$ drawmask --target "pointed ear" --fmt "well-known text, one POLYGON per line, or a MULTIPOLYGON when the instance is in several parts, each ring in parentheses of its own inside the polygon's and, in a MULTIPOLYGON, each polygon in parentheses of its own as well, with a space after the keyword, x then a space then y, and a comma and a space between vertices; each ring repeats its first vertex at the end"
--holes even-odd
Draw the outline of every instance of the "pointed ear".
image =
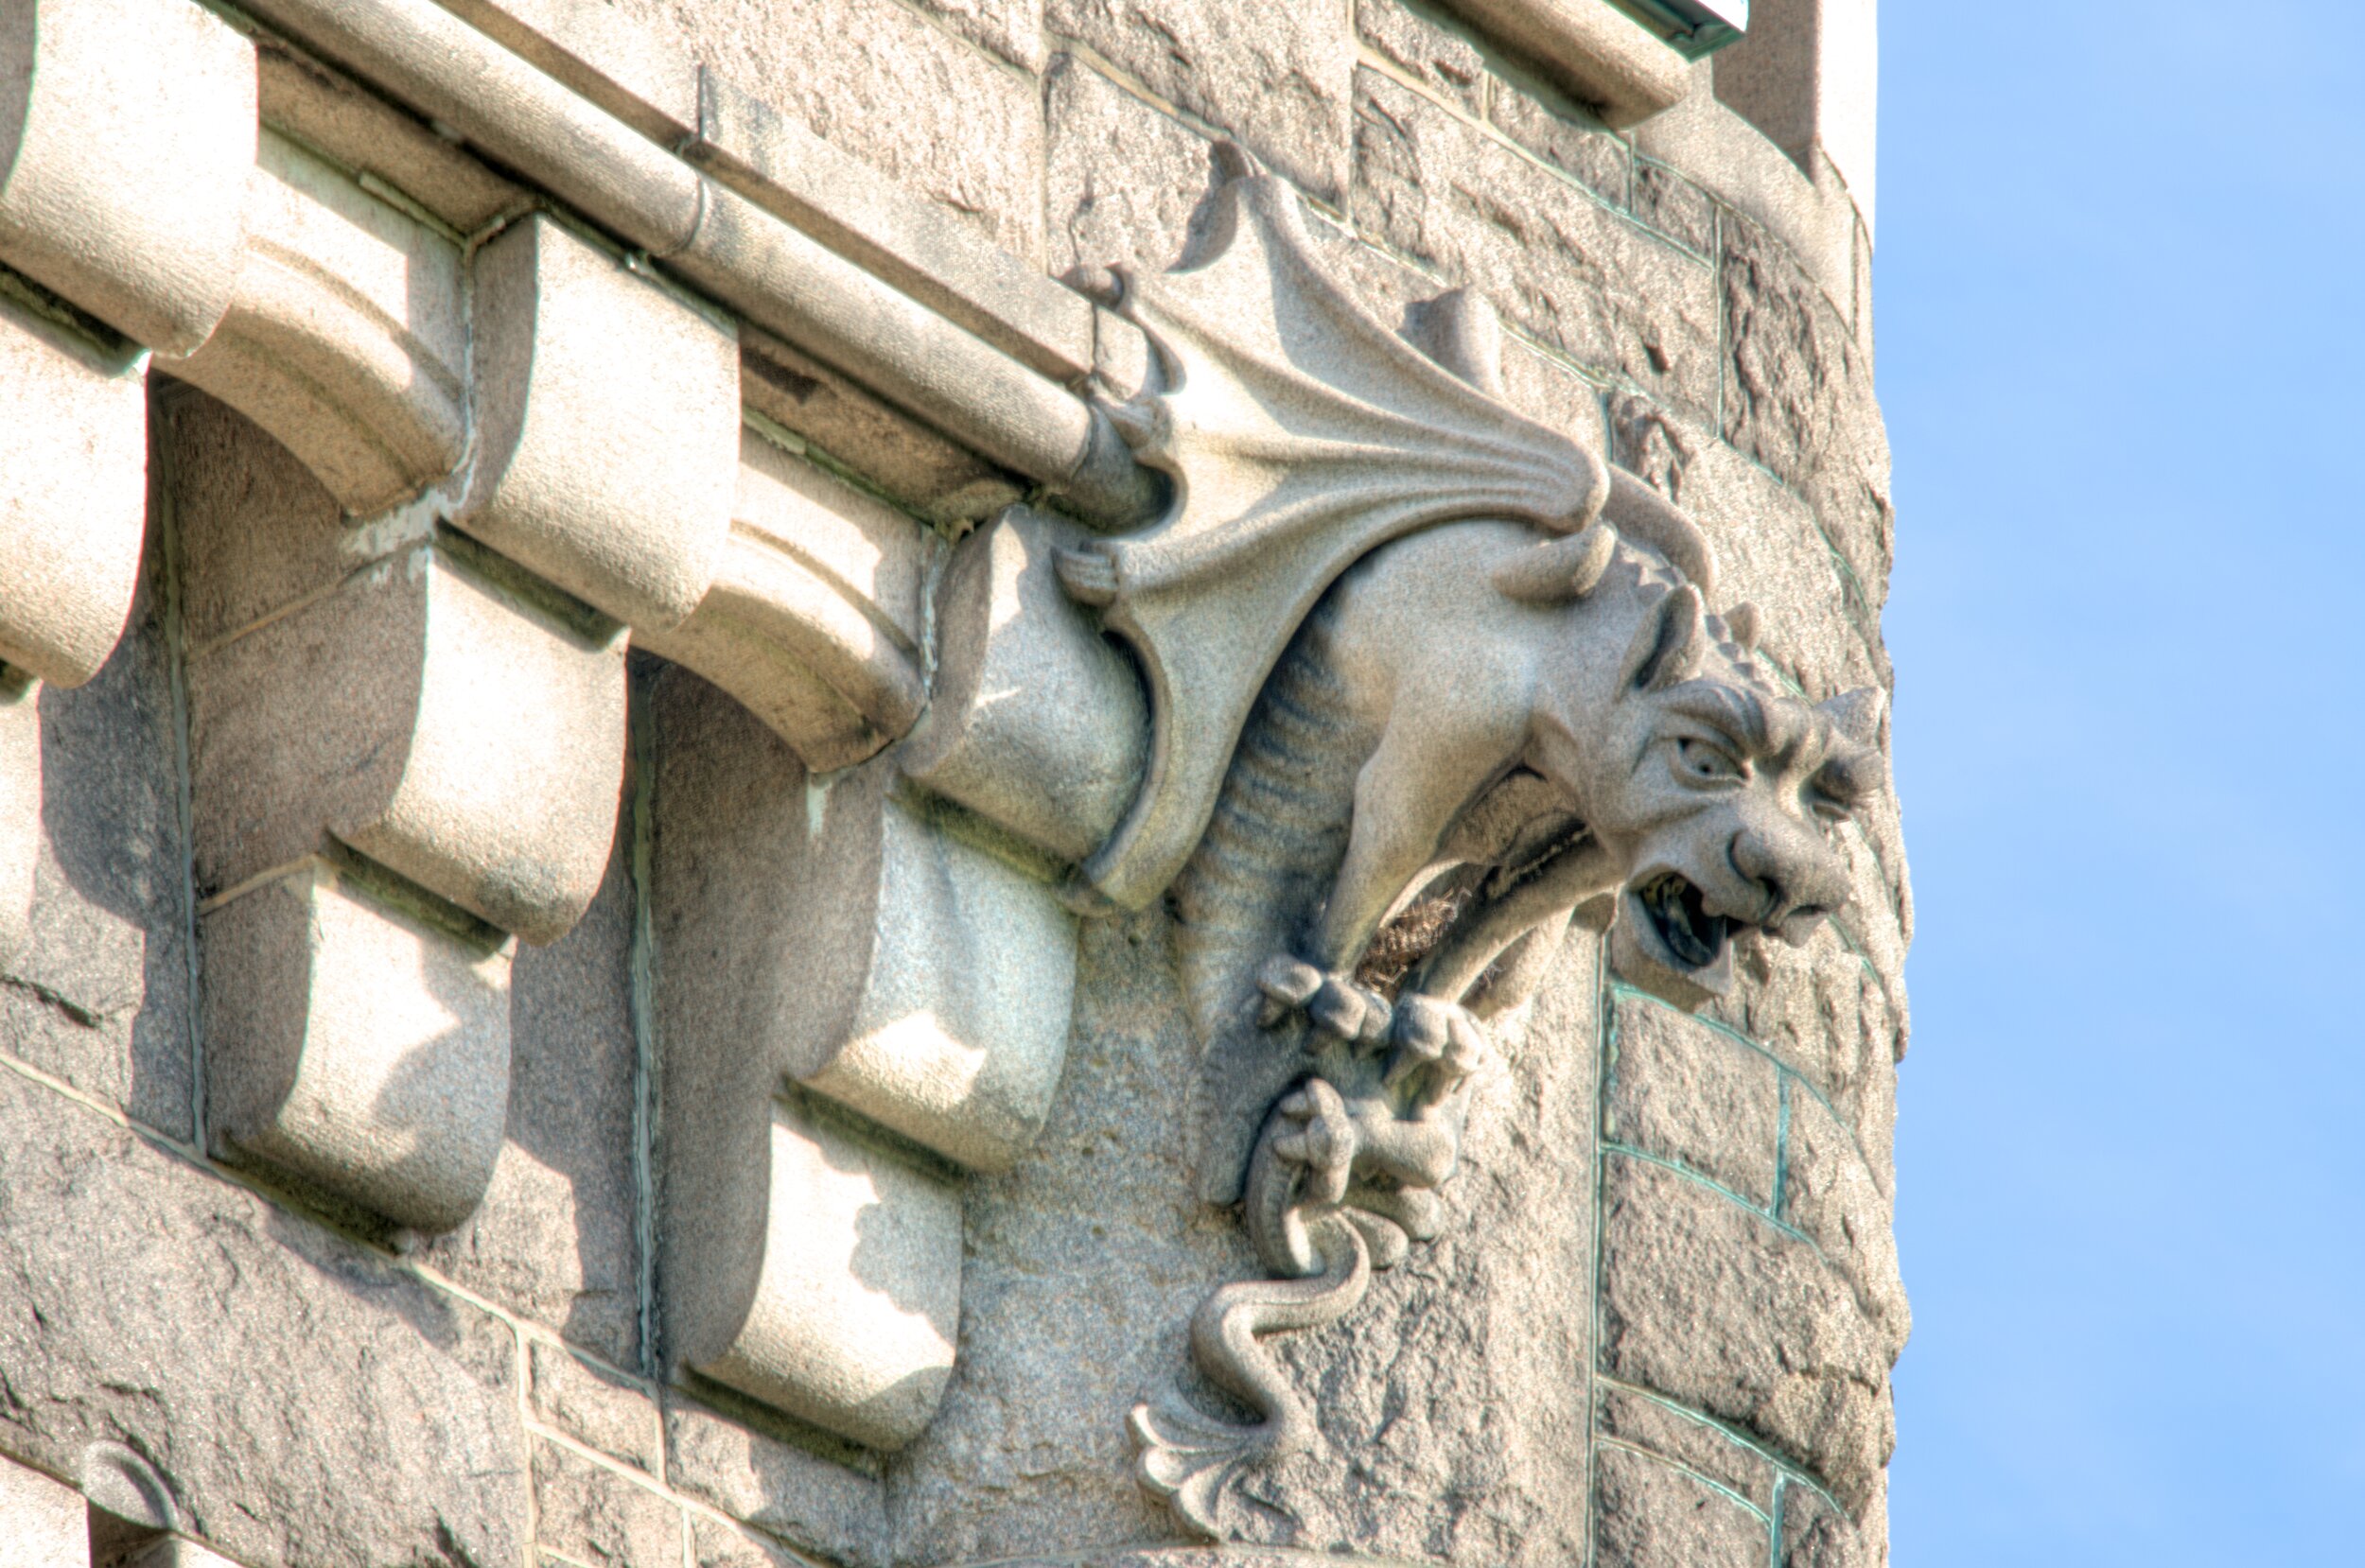
POLYGON ((1667 592, 1646 614, 1628 649, 1622 665, 1623 684, 1631 688, 1656 690, 1690 678, 1697 670, 1705 640, 1704 609, 1699 590, 1687 582, 1667 592))
POLYGON ((1618 534, 1607 523, 1597 520, 1578 534, 1528 549, 1493 571, 1492 580, 1498 590, 1517 602, 1541 604, 1561 603, 1582 599, 1596 587, 1614 558, 1618 534))
POLYGON ((1876 688, 1860 688, 1839 694, 1818 705, 1817 710, 1829 718, 1840 734, 1858 745, 1869 748, 1877 745, 1880 725, 1887 702, 1883 691, 1876 688))

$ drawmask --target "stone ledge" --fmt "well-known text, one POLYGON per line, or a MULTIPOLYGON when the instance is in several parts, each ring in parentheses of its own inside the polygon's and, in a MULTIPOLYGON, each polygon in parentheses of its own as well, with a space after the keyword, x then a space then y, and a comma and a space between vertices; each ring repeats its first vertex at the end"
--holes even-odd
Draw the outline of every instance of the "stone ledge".
POLYGON ((1449 5, 1485 32, 1530 58, 1559 87, 1597 109, 1606 123, 1620 129, 1640 123, 1678 103, 1691 88, 1685 58, 1614 8, 1598 0, 1448 0, 1449 5))

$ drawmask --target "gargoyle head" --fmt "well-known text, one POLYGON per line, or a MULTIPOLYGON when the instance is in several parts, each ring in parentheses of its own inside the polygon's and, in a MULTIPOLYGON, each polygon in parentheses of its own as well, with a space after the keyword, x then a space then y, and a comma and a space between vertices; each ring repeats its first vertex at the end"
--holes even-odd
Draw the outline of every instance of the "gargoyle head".
POLYGON ((1622 873, 1610 945, 1611 965, 1623 978, 1682 1007, 1695 1007, 1730 988, 1732 936, 1752 929, 1798 944, 1848 899, 1849 880, 1835 831, 1883 777, 1876 738, 1883 702, 1878 690, 1859 688, 1813 706, 1778 687, 1754 653, 1757 612, 1743 605, 1725 618, 1707 615, 1697 587, 1644 569, 1632 589, 1640 616, 1624 656, 1612 669, 1557 688, 1559 700, 1538 714, 1538 766, 1580 804, 1585 824, 1622 873))

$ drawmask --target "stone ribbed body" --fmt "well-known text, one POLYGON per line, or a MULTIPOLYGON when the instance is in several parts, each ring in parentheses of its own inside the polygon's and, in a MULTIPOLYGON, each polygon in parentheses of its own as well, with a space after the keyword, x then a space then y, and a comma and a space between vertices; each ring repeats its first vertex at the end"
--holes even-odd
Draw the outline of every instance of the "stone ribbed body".
MULTIPOLYGON (((1111 531, 1147 490, 1102 410, 1157 378, 1135 321, 1064 283, 1159 273, 1205 250, 1221 175, 1251 164, 1297 191, 1319 265, 1380 322, 1421 344, 1440 294, 1463 287, 1500 319, 1499 400, 1683 510, 1721 564, 1711 609, 1758 606, 1757 658, 1812 703, 1888 681, 1880 618, 1894 539, 1870 348, 1869 144, 1820 139, 1764 50, 1687 67, 1601 0, 1603 61, 1551 69, 1507 17, 1550 7, 1193 0, 261 0, 227 22, 183 0, 85 0, 85 10, 193 12, 207 179, 259 103, 243 250, 176 205, 131 244, 0 247, 0 312, 27 338, 10 405, 106 429, 18 425, 11 464, 52 464, 0 529, 62 529, 54 493, 134 491, 145 374, 147 534, 75 535, 77 603, 0 574, 0 649, 40 647, 45 609, 123 633, 100 665, 9 670, 0 869, 25 862, 0 960, 0 1546, 245 1568, 1235 1564, 1231 1544, 1466 1568, 1850 1568, 1885 1562, 1891 1369, 1909 1328, 1891 1233, 1893 1123, 1911 906, 1894 797, 1882 790, 1834 832, 1850 898, 1799 945, 1742 941, 1731 993, 1688 1014, 1622 981, 1582 919, 1473 1081, 1442 1223, 1336 1327, 1270 1342, 1321 1431, 1247 1483, 1226 1543, 1209 1546, 1138 1485, 1128 1410, 1166 1391, 1240 1416, 1192 1367, 1187 1325, 1212 1289, 1260 1273, 1236 1211, 1202 1198, 1208 1097, 1176 911, 1061 901, 1147 747, 1130 664, 1088 631, 1044 653, 990 646, 1024 566, 1010 513, 990 574, 976 523, 1031 493, 1045 539, 1111 531), (674 250, 467 121, 432 75, 385 65, 403 27, 465 31, 645 158, 613 190, 697 228, 674 250), (761 1246, 769 1219, 835 1268, 831 1312, 901 1325, 850 1350, 778 1330, 798 1369, 742 1368, 756 1340, 704 1260, 761 1246), (1033 750, 927 702, 996 696, 978 672, 1050 671, 1126 727, 1033 750), (998 757, 1092 758, 1090 822, 1038 795, 995 819, 998 757), (566 260, 568 289, 488 288, 529 245, 566 260), (716 1175, 776 1115, 794 1159, 716 1175), (829 1218, 797 1210, 797 1161, 832 1172, 829 1218), (687 1116, 745 1082, 790 1108, 687 1116), (832 1404, 839 1351, 867 1377, 862 1412, 832 1404), (807 902, 765 901, 766 880, 818 866, 807 902), (1616 78, 1616 131, 1566 87, 1616 78), (907 732, 953 788, 894 772, 907 732), (143 243, 177 257, 163 285, 133 274, 143 243), (335 929, 289 888, 335 890, 335 929), (397 1018, 355 1061, 328 1049, 397 1018)), ((1228 815, 1200 877, 1252 900, 1258 854, 1228 815)), ((71 189, 76 131, 36 148, 42 179, 71 189)), ((1761 35, 1810 20, 1799 1, 1762 6, 1761 35)), ((18 213, 0 175, 0 238, 45 219, 18 213)))

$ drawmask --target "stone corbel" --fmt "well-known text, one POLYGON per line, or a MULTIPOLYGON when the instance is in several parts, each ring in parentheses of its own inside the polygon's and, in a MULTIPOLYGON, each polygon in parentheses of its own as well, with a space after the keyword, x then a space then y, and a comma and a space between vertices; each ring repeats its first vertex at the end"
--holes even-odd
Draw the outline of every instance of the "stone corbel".
POLYGON ((131 607, 145 527, 147 450, 144 347, 168 351, 196 347, 220 320, 236 272, 246 172, 254 160, 256 87, 253 50, 219 20, 183 0, 47 0, 9 7, 0 26, 0 953, 13 950, 28 920, 42 793, 37 697, 41 681, 72 688, 94 676, 119 639, 131 607))
POLYGON ((818 778, 747 712, 705 684, 670 672, 654 687, 660 740, 655 896, 664 1055, 660 1311, 671 1366, 727 1385, 855 1442, 889 1450, 914 1437, 933 1414, 952 1369, 961 1273, 960 1173, 1007 1169, 1030 1144, 1047 1114, 1067 1047, 1077 928, 1050 885, 896 798, 907 790, 887 759, 818 778))

